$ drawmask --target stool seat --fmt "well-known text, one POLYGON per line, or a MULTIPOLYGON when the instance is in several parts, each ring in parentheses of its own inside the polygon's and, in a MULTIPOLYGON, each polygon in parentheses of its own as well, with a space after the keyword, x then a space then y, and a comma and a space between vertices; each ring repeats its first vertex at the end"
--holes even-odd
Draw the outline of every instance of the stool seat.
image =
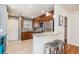
POLYGON ((53 47, 57 45, 57 43, 53 42, 49 42, 45 44, 45 47, 53 47))
POLYGON ((61 49, 63 52, 63 48, 64 42, 61 40, 54 40, 53 42, 49 42, 44 45, 44 52, 46 55, 46 48, 49 48, 50 55, 52 50, 53 50, 53 54, 57 53, 61 53, 61 49))
POLYGON ((53 42, 57 43, 55 44, 60 44, 60 43, 64 44, 65 43, 61 40, 54 40, 53 42))

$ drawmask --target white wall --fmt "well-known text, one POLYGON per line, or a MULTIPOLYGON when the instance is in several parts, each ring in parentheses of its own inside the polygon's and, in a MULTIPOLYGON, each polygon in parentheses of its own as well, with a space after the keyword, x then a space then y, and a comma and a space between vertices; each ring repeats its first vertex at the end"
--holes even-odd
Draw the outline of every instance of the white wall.
POLYGON ((61 34, 60 34, 58 38, 63 40, 64 38, 64 26, 62 27, 58 26, 58 22, 57 24, 58 20, 58 15, 67 16, 68 20, 67 25, 68 25, 67 30, 67 37, 68 43, 74 45, 79 46, 79 31, 78 33, 79 29, 79 11, 69 12, 68 12, 60 5, 55 5, 55 31, 59 32, 60 31, 63 33, 61 34))
POLYGON ((0 19, 1 23, 0 21, 1 25, 0 23, 0 28, 3 29, 3 34, 7 34, 7 20, 8 18, 6 5, 2 4, 0 4, 0 19))
POLYGON ((79 46, 79 11, 74 11, 76 12, 71 12, 69 15, 70 27, 71 28, 70 33, 71 36, 70 43, 74 45, 79 46))
MULTIPOLYGON (((68 18, 68 13, 66 11, 61 5, 57 4, 56 4, 54 9, 55 19, 55 32, 59 32, 60 33, 58 39, 63 40, 64 40, 64 17, 67 16, 68 18), (63 17, 63 26, 59 26, 59 15, 62 15, 63 17)), ((70 40, 69 37, 70 39, 70 34, 68 33, 68 41, 70 41, 70 40)), ((71 27, 69 25, 68 23, 68 27, 69 27, 71 27)), ((68 31, 70 31, 70 29, 68 28, 68 31)))
POLYGON ((19 33, 18 28, 18 21, 19 19, 18 18, 10 17, 9 17, 7 21, 7 31, 8 35, 7 36, 7 40, 18 40, 18 31, 19 33))

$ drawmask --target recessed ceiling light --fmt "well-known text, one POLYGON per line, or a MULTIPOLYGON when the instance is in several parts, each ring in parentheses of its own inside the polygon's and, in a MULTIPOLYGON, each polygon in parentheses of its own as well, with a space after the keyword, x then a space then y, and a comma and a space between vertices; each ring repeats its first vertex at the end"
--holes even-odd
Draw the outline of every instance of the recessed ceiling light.
POLYGON ((49 16, 51 14, 48 12, 46 12, 46 16, 49 16))

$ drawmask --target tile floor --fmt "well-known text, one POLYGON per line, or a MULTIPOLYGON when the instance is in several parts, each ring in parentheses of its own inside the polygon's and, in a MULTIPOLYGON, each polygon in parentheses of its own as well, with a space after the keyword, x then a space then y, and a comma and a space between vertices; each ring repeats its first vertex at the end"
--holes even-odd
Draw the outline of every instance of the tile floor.
POLYGON ((21 40, 12 41, 8 41, 7 48, 7 53, 10 54, 32 54, 32 39, 28 39, 30 40, 19 41, 21 40))

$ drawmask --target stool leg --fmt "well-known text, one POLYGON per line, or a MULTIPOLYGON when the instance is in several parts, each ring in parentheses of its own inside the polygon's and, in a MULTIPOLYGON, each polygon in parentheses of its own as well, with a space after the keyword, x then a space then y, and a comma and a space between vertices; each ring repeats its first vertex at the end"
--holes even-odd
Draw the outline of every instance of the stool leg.
POLYGON ((51 48, 49 48, 49 54, 51 54, 51 48))
POLYGON ((56 48, 54 46, 54 53, 52 54, 56 54, 56 48))
POLYGON ((55 48, 53 46, 52 50, 52 54, 55 54, 55 48))
POLYGON ((46 54, 46 47, 44 47, 44 54, 46 54))
POLYGON ((57 47, 55 48, 56 52, 55 54, 58 54, 59 52, 59 48, 57 47))

